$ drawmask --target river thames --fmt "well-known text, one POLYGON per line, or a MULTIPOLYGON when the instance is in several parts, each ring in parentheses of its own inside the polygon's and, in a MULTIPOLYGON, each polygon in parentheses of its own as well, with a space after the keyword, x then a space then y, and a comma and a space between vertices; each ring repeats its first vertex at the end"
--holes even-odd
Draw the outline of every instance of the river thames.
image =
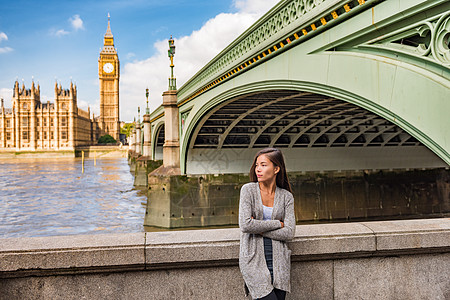
POLYGON ((83 174, 81 158, 60 158, 56 159, 23 159, 0 160, 0 238, 89 234, 106 233, 144 232, 143 220, 145 212, 146 196, 142 190, 138 190, 133 187, 134 178, 130 172, 129 166, 125 158, 110 159, 97 159, 95 166, 93 158, 86 160, 83 174))

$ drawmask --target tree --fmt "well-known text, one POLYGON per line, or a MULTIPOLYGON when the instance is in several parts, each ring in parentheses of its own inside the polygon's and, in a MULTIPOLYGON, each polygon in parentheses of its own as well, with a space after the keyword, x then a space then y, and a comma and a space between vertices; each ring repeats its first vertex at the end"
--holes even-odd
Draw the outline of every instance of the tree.
POLYGON ((132 123, 125 123, 120 129, 120 133, 122 134, 126 134, 126 137, 129 137, 131 134, 132 128, 133 130, 134 124, 132 123))
POLYGON ((117 142, 111 135, 107 134, 105 135, 100 137, 98 141, 98 144, 115 144, 117 142))

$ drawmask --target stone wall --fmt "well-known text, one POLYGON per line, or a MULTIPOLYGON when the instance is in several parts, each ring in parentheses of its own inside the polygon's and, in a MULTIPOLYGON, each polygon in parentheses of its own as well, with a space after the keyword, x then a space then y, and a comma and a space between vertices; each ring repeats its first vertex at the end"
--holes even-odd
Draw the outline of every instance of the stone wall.
MULTIPOLYGON (((293 172, 288 174, 290 179, 295 200, 295 212, 297 222, 335 221, 359 221, 416 218, 442 217, 450 215, 450 169, 439 168, 427 170, 404 170, 325 172, 293 172)), ((247 174, 208 174, 189 176, 148 176, 148 201, 144 225, 173 228, 196 226, 236 225, 237 221, 240 188, 250 180, 247 174)))
MULTIPOLYGON (((239 238, 239 229, 217 229, 213 230, 180 231, 105 235, 9 239, 0 240, 0 299, 243 299, 243 281, 238 268, 239 238)), ((288 295, 289 299, 450 299, 450 218, 437 219, 313 225, 297 225, 295 239, 289 244, 292 251, 292 293, 288 295)))

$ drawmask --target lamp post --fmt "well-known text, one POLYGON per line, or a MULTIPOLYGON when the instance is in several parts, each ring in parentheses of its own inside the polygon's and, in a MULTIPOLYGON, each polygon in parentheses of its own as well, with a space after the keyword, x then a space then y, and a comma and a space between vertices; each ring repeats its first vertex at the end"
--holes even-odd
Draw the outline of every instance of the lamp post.
POLYGON ((169 90, 176 90, 176 78, 174 78, 173 71, 174 66, 173 61, 173 60, 175 53, 175 47, 173 37, 172 39, 172 35, 168 41, 169 45, 168 56, 170 58, 171 64, 170 63, 171 71, 171 76, 169 79, 169 90))
POLYGON ((138 121, 137 121, 139 125, 140 123, 140 107, 138 107, 138 121))
POLYGON ((138 107, 138 118, 136 126, 136 150, 135 150, 137 155, 140 156, 142 152, 141 149, 142 145, 141 138, 141 131, 140 114, 140 107, 138 107))
POLYGON ((150 113, 149 110, 148 104, 149 90, 150 89, 146 88, 146 99, 147 105, 146 110, 146 114, 149 114, 150 113))

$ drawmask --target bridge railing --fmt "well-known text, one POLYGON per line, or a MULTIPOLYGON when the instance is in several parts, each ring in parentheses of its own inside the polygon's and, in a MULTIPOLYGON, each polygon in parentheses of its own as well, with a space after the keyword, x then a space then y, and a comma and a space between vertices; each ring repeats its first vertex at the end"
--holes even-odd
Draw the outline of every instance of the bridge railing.
POLYGON ((373 4, 381 1, 373 0, 282 0, 208 63, 178 90, 178 102, 183 103, 194 98, 203 92, 231 78, 237 74, 250 68, 262 61, 269 59, 280 52, 284 48, 297 44, 328 27, 333 26, 347 17, 369 7, 373 4))

